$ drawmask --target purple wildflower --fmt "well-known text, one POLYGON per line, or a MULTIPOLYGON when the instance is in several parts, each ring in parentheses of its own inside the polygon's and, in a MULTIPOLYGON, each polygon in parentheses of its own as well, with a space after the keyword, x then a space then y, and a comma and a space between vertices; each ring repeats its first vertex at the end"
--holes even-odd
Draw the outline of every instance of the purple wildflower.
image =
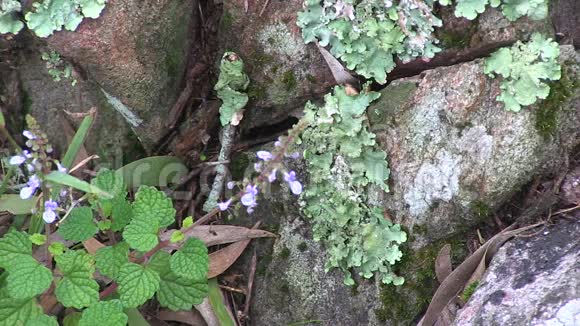
POLYGON ((300 154, 299 152, 295 152, 289 155, 289 157, 293 159, 297 159, 300 158, 300 154))
POLYGON ((27 138, 31 140, 33 140, 37 138, 33 133, 27 130, 24 130, 22 134, 27 138))
POLYGON ((301 194, 302 190, 302 184, 298 181, 296 179, 296 175, 295 171, 291 171, 288 173, 284 173, 284 179, 289 185, 292 193, 296 195, 297 195, 301 194))
POLYGON ((281 146, 281 142, 282 141, 278 140, 276 142, 275 140, 274 146, 278 147, 281 146))
POLYGON ((51 223, 55 221, 57 215, 56 214, 55 210, 56 210, 58 206, 57 202, 54 201, 49 199, 44 204, 45 210, 43 214, 43 220, 47 223, 51 223))
POLYGON ((57 166, 58 171, 63 172, 61 173, 66 173, 68 172, 67 168, 62 165, 61 164, 57 162, 56 164, 57 166))
POLYGON ((261 162, 256 162, 258 163, 254 163, 254 170, 257 172, 261 172, 261 167, 262 169, 261 162))
POLYGON ((26 161, 26 157, 22 155, 15 155, 17 156, 12 156, 9 161, 9 164, 12 165, 20 165, 26 161))
POLYGON ((269 175, 268 176, 268 181, 271 183, 276 180, 276 177, 277 169, 273 169, 269 175))
POLYGON ((29 179, 27 183, 28 186, 21 189, 20 193, 20 197, 23 199, 28 199, 32 197, 34 193, 40 186, 40 181, 39 179, 36 175, 32 175, 29 179))
POLYGON ((246 186, 246 189, 244 194, 241 198, 241 202, 244 206, 249 207, 253 207, 257 205, 256 201, 256 197, 258 193, 258 189, 256 185, 252 185, 250 184, 246 186))
POLYGON ((258 151, 257 153, 257 157, 265 161, 268 161, 272 159, 273 157, 273 156, 270 152, 266 151, 258 151))
POLYGON ((232 189, 235 187, 235 182, 233 181, 231 181, 227 183, 227 188, 231 190, 232 189))
POLYGON ((231 197, 230 199, 224 202, 222 202, 218 203, 218 206, 221 211, 223 211, 227 210, 230 205, 232 201, 231 197))

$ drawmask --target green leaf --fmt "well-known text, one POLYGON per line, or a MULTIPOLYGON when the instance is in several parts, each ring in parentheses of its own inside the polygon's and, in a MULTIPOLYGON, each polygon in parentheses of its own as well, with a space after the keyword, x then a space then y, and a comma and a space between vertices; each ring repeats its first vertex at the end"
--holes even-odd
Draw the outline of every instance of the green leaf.
POLYGON ((67 248, 63 243, 59 242, 54 242, 49 245, 48 250, 53 256, 58 256, 64 253, 67 248))
POLYGON ((165 187, 172 183, 178 184, 180 179, 188 174, 189 170, 182 162, 179 158, 172 156, 152 156, 136 161, 124 166, 115 172, 123 176, 124 183, 132 189, 137 189, 143 185, 165 187))
POLYGON ((133 209, 130 203, 125 199, 118 198, 113 202, 112 217, 111 231, 118 232, 124 229, 131 220, 133 216, 133 209))
POLYGON ((115 280, 116 280, 119 274, 119 270, 124 264, 128 263, 128 259, 129 247, 127 243, 123 242, 110 246, 101 248, 96 252, 95 256, 96 266, 100 272, 102 274, 115 280))
POLYGON ((73 138, 63 158, 61 163, 67 170, 71 169, 81 147, 85 140, 89 130, 94 120, 93 116, 89 114, 90 115, 85 116, 73 138))
POLYGON ((11 326, 24 324, 29 320, 37 316, 42 314, 42 308, 37 303, 35 298, 29 299, 16 299, 9 297, 5 289, 0 290, 0 326, 11 326))
POLYGON ((190 310, 193 305, 202 303, 203 299, 207 296, 208 290, 207 280, 194 280, 181 277, 172 272, 169 266, 171 257, 169 253, 163 251, 159 251, 152 257, 148 266, 160 275, 160 285, 156 297, 161 305, 175 311, 182 310, 190 310))
POLYGON ((133 204, 133 209, 134 219, 157 220, 160 227, 165 227, 175 222, 175 216, 176 212, 173 206, 171 199, 169 198, 162 192, 153 187, 147 186, 141 186, 135 196, 135 200, 133 204))
POLYGON ((193 221, 193 217, 191 216, 189 216, 185 218, 182 223, 182 228, 186 229, 192 226, 193 226, 194 222, 193 221))
POLYGON ((55 257, 56 267, 61 271, 63 278, 57 282, 55 292, 58 301, 66 307, 73 307, 79 309, 90 306, 99 300, 99 286, 92 277, 95 270, 93 258, 84 251, 70 250, 63 254, 55 257))
POLYGON ((188 238, 181 248, 171 256, 170 265, 171 270, 178 276, 185 278, 196 280, 206 280, 209 266, 209 262, 208 251, 205 245, 201 240, 194 238, 188 238))
POLYGON ((217 318, 219 322, 220 326, 232 326, 237 325, 232 319, 224 303, 221 290, 217 282, 217 278, 213 278, 208 281, 209 295, 209 301, 213 311, 217 318))
POLYGON ((97 223, 97 226, 100 231, 106 231, 111 229, 112 222, 109 220, 102 220, 97 223))
POLYGON ((9 296, 15 299, 25 299, 32 298, 42 293, 48 289, 52 281, 52 272, 48 269, 39 263, 31 256, 22 255, 12 261, 8 269, 8 276, 6 280, 6 288, 9 296))
POLYGON ((110 217, 112 213, 113 207, 116 203, 126 198, 127 193, 122 176, 110 170, 103 169, 99 171, 96 177, 91 180, 91 185, 92 185, 110 194, 113 198, 109 199, 103 198, 99 198, 97 202, 103 213, 104 217, 110 217))
POLYGON ((65 317, 63 321, 63 326, 78 326, 80 320, 82 316, 82 314, 78 312, 74 312, 72 313, 71 313, 66 316, 65 317))
POLYGON ((51 173, 45 176, 45 180, 77 189, 87 193, 95 194, 102 197, 107 198, 112 198, 112 196, 106 192, 94 186, 71 175, 58 171, 52 171, 51 173))
POLYGON ((55 317, 43 314, 28 320, 25 324, 25 326, 59 326, 57 321, 55 317))
POLYGON ((154 248, 159 243, 158 237, 159 225, 156 219, 149 221, 147 219, 135 218, 125 228, 123 232, 123 237, 130 246, 132 248, 144 252, 148 251, 154 248))
POLYGON ((16 260, 22 256, 26 256, 30 257, 32 254, 32 244, 28 237, 27 233, 21 232, 13 229, 6 233, 0 240, 0 267, 6 269, 10 268, 12 262, 16 260))
POLYGON ((0 212, 6 211, 14 215, 31 214, 34 208, 37 201, 37 197, 33 197, 25 200, 20 198, 19 194, 5 194, 0 196, 0 212))
POLYGON ((149 322, 144 318, 140 311, 136 308, 128 308, 124 310, 128 317, 128 325, 131 326, 150 326, 149 322))
POLYGON ((112 300, 110 301, 101 301, 84 310, 78 325, 81 326, 107 325, 108 326, 126 326, 128 319, 127 315, 123 311, 123 304, 118 300, 112 300))
POLYGON ((93 212, 91 208, 87 207, 78 207, 72 209, 69 215, 59 227, 58 232, 65 240, 79 242, 87 240, 91 238, 98 232, 98 228, 93 219, 93 212))
POLYGON ((177 230, 171 234, 170 241, 172 243, 176 243, 184 240, 185 239, 185 235, 179 230, 177 230))
POLYGON ((118 283, 118 292, 120 295, 120 299, 124 307, 137 307, 141 305, 151 298, 159 288, 160 282, 160 276, 152 269, 133 263, 127 263, 121 267, 117 281, 118 283))
POLYGON ((46 235, 36 233, 29 236, 29 240, 35 245, 39 245, 38 246, 45 244, 47 239, 46 235))

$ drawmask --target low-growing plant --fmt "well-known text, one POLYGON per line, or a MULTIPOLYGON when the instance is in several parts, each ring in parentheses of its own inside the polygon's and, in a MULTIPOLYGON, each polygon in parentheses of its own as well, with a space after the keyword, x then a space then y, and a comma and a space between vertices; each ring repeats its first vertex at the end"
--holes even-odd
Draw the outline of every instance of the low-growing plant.
POLYGON ((41 55, 41 60, 45 61, 47 70, 49 74, 55 82, 59 82, 63 79, 71 79, 71 85, 74 86, 76 85, 77 81, 73 76, 73 66, 69 63, 65 62, 61 57, 59 53, 55 51, 50 51, 48 52, 43 52, 41 55))

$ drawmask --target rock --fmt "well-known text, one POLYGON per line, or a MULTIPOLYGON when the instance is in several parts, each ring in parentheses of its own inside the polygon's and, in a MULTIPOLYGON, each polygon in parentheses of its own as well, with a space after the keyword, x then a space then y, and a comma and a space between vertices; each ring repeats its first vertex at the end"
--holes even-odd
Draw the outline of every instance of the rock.
POLYGON ((48 44, 63 56, 76 64, 95 84, 96 90, 103 92, 111 105, 107 108, 100 106, 98 110, 109 110, 113 107, 120 112, 122 116, 133 128, 146 149, 150 150, 157 141, 161 138, 165 123, 164 119, 180 92, 179 85, 186 66, 186 57, 191 45, 190 41, 193 32, 190 28, 194 11, 198 8, 197 1, 177 0, 120 0, 108 2, 100 18, 95 20, 85 19, 75 32, 61 31, 48 38, 48 44))
POLYGON ((580 205, 580 167, 576 167, 576 168, 568 173, 565 177, 562 183, 561 188, 561 196, 567 203, 572 204, 580 205))
POLYGON ((551 20, 553 21, 554 27, 560 38, 567 44, 573 44, 577 50, 580 48, 580 2, 573 0, 556 0, 550 2, 550 10, 551 20))
MULTIPOLYGON (((384 197, 384 204, 394 217, 410 229, 419 228, 427 241, 445 237, 462 228, 474 225, 506 201, 535 175, 556 170, 573 147, 579 142, 580 118, 579 94, 573 91, 563 106, 552 105, 547 101, 515 113, 504 110, 502 103, 495 100, 500 91, 499 81, 485 77, 481 59, 473 62, 431 70, 418 77, 396 81, 383 90, 381 99, 368 110, 374 130, 387 152, 391 173, 391 192, 384 197), (543 119, 550 119, 549 136, 536 128, 543 119)), ((573 81, 577 77, 575 69, 567 68, 568 78, 573 81)))
POLYGON ((261 1, 232 0, 224 2, 224 11, 220 27, 220 42, 223 50, 230 50, 239 54, 246 64, 246 71, 251 81, 248 92, 250 100, 244 122, 250 127, 275 124, 287 118, 289 112, 293 109, 301 107, 307 100, 324 95, 335 82, 323 58, 314 44, 304 44, 300 31, 296 24, 296 13, 302 9, 303 0, 277 1, 261 1), (260 13, 266 2, 267 6, 262 15, 260 13), (244 6, 250 4, 247 12, 244 6))
MULTIPOLYGON (((389 195, 376 196, 394 221, 401 223, 409 230, 410 239, 403 249, 403 259, 395 267, 395 272, 406 278, 401 287, 380 286, 373 280, 356 279, 356 290, 345 286, 338 271, 324 272, 326 253, 319 243, 312 242, 308 220, 302 217, 287 189, 266 191, 270 196, 261 202, 254 215, 266 221, 266 225, 277 225, 279 237, 270 250, 263 242, 257 246, 259 260, 251 309, 252 325, 278 325, 293 322, 322 322, 331 325, 406 325, 416 323, 428 305, 437 286, 434 266, 437 253, 447 243, 452 245, 452 259, 455 265, 466 257, 465 230, 483 221, 491 211, 507 201, 537 174, 554 171, 578 142, 580 119, 577 92, 565 98, 564 104, 555 108, 544 103, 515 113, 506 111, 495 98, 499 93, 499 81, 488 78, 483 74, 482 60, 430 70, 417 77, 394 82, 385 88, 380 99, 368 109, 367 114, 381 146, 387 151, 391 170, 389 195), (547 136, 537 130, 536 125, 543 107, 554 109, 554 127, 547 136)), ((568 78, 577 76, 573 65, 567 65, 568 78)), ((576 54, 568 47, 563 49, 564 57, 569 58, 576 54)), ((307 174, 305 170, 292 166, 304 178, 307 174)))
POLYGON ((580 242, 578 236, 580 232, 580 223, 576 221, 568 222, 563 221, 530 238, 523 237, 514 239, 503 246, 494 257, 485 275, 466 305, 459 313, 453 325, 459 326, 498 325, 536 325, 571 326, 580 324, 580 269, 578 265, 580 258, 580 242))

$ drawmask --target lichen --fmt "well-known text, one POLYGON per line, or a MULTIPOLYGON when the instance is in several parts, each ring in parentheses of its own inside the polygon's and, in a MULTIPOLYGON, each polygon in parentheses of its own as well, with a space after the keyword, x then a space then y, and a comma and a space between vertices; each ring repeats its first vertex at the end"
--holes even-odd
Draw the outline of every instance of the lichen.
POLYGON ((382 284, 380 294, 381 308, 375 309, 374 313, 380 322, 389 322, 394 325, 411 325, 421 313, 425 311, 439 283, 437 281, 434 267, 436 258, 441 248, 446 244, 450 244, 452 249, 451 254, 453 263, 459 263, 467 254, 463 241, 462 236, 458 235, 437 242, 418 250, 412 250, 408 244, 403 247, 403 257, 394 270, 405 278, 405 283, 399 287, 395 287, 382 284))

